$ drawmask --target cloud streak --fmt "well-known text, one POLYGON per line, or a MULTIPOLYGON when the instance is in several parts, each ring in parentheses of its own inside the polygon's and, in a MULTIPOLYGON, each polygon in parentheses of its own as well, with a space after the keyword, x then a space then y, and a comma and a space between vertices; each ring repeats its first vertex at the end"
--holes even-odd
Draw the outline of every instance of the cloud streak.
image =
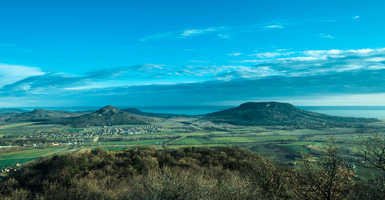
POLYGON ((332 34, 320 33, 319 36, 320 38, 329 39, 335 39, 337 38, 333 35, 332 34))
POLYGON ((262 24, 250 24, 252 25, 229 26, 215 26, 200 28, 191 28, 178 31, 173 31, 161 33, 154 34, 140 38, 139 41, 142 42, 147 42, 155 40, 170 39, 186 39, 210 34, 214 37, 221 39, 230 39, 232 35, 236 35, 240 33, 254 32, 274 30, 285 29, 286 27, 281 24, 268 24, 270 25, 262 24))
POLYGON ((201 35, 213 32, 217 32, 221 30, 225 29, 225 27, 208 27, 210 28, 200 29, 190 29, 182 31, 179 35, 182 38, 186 38, 198 35, 201 35))
POLYGON ((268 25, 264 26, 264 28, 269 29, 284 29, 285 27, 283 25, 279 24, 270 24, 272 25, 268 25))
POLYGON ((191 29, 187 29, 180 31, 175 31, 160 33, 154 34, 140 38, 139 41, 142 42, 148 42, 156 40, 169 39, 187 39, 193 37, 209 34, 217 33, 215 36, 222 39, 227 39, 231 36, 223 32, 228 29, 230 28, 223 26, 217 26, 217 27, 197 28, 191 29))
POLYGON ((242 55, 242 53, 240 52, 235 52, 227 54, 228 56, 232 56, 236 57, 242 55))

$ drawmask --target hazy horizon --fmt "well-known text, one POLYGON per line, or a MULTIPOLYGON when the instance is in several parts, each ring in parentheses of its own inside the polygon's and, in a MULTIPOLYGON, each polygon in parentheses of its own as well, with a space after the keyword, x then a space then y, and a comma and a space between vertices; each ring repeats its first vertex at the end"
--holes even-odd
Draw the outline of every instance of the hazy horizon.
MULTIPOLYGON (((325 114, 329 115, 347 117, 359 117, 372 118, 385 119, 385 106, 302 106, 294 105, 297 107, 306 110, 325 114)), ((193 115, 199 115, 206 114, 223 110, 230 108, 236 107, 237 105, 230 106, 230 105, 225 106, 205 105, 206 106, 198 105, 190 105, 188 106, 114 106, 121 109, 134 108, 138 109, 143 112, 153 113, 170 114, 193 115)), ((72 107, 24 107, 4 108, 0 108, 0 109, 21 109, 25 111, 31 111, 35 109, 57 110, 74 112, 81 111, 94 111, 99 109, 104 106, 74 106, 72 107)))

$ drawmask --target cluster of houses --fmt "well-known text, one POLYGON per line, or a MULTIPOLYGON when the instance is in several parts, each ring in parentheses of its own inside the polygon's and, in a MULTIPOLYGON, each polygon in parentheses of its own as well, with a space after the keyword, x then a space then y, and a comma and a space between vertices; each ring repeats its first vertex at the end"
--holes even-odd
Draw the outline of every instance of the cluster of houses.
POLYGON ((162 131, 162 129, 160 126, 150 125, 145 125, 143 126, 127 127, 121 128, 123 127, 108 127, 106 126, 102 128, 96 128, 86 132, 90 136, 124 136, 142 134, 151 134, 158 133, 162 131))

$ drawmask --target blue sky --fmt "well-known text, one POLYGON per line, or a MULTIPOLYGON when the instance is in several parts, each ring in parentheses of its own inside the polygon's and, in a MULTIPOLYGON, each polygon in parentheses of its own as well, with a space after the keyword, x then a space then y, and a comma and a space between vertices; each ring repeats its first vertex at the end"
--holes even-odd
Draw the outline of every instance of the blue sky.
POLYGON ((385 95, 385 28, 384 1, 332 0, 316 1, 302 0, 206 1, 200 0, 184 1, 37 1, 2 1, 0 7, 0 107, 35 106, 98 106, 109 104, 125 106, 182 105, 234 105, 247 101, 259 101, 272 100, 289 102, 298 105, 384 105, 385 95))

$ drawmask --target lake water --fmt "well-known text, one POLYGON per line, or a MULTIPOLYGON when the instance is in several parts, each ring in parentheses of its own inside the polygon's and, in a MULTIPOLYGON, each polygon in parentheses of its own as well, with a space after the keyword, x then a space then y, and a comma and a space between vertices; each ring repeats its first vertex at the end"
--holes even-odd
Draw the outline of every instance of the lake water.
POLYGON ((340 116, 351 117, 359 117, 372 118, 385 119, 385 107, 383 106, 309 106, 305 107, 300 107, 300 108, 311 111, 316 112, 322 113, 330 115, 340 116))
POLYGON ((195 115, 207 114, 208 113, 224 110, 232 107, 228 106, 184 106, 182 107, 139 107, 138 109, 144 112, 160 113, 175 114, 195 115))

